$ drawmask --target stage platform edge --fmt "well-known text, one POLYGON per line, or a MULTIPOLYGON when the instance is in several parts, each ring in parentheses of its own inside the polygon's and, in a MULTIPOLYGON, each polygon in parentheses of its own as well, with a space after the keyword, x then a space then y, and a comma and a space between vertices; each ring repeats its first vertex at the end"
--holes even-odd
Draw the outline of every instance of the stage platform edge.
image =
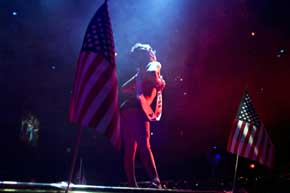
MULTIPOLYGON (((70 188, 69 193, 152 193, 208 193, 230 193, 226 191, 214 190, 200 190, 178 189, 166 189, 144 188, 135 188, 119 186, 104 186, 86 185, 70 184, 70 188)), ((10 192, 23 193, 65 193, 67 186, 67 182, 51 183, 41 183, 27 182, 5 181, 0 181, 0 192, 6 193, 10 192)))

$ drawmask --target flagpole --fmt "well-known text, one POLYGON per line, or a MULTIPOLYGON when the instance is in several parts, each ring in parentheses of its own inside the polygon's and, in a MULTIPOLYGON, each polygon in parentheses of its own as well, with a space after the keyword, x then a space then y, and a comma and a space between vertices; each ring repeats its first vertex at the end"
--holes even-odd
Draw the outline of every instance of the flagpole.
POLYGON ((75 144, 73 156, 70 169, 69 178, 67 183, 67 187, 65 193, 68 193, 69 187, 72 180, 73 175, 76 161, 79 149, 80 142, 82 131, 82 127, 79 127, 77 133, 76 143, 75 144))
POLYGON ((236 158, 235 169, 233 183, 232 189, 232 193, 236 192, 235 191, 236 179, 238 166, 239 154, 239 153, 238 151, 236 158))

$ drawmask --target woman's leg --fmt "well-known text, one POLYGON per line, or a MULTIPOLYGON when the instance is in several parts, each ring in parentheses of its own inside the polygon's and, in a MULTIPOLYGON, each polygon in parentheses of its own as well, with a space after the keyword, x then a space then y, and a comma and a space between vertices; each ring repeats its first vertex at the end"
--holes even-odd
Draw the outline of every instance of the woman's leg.
POLYGON ((128 186, 133 187, 138 187, 136 180, 135 173, 135 158, 137 146, 137 144, 138 143, 134 142, 130 144, 129 143, 125 143, 124 161, 124 167, 128 182, 128 186))
POLYGON ((135 172, 135 159, 137 147, 137 143, 134 130, 136 126, 135 121, 134 116, 135 112, 131 110, 127 110, 127 111, 122 112, 121 117, 122 136, 123 138, 124 158, 123 162, 124 166, 125 173, 128 181, 128 186, 133 187, 138 187, 138 185, 136 181, 135 172))
POLYGON ((156 186, 161 187, 160 181, 157 170, 154 157, 152 151, 150 143, 150 123, 149 121, 145 121, 139 137, 138 138, 138 151, 140 158, 141 159, 149 177, 152 181, 152 182, 156 184, 156 186))

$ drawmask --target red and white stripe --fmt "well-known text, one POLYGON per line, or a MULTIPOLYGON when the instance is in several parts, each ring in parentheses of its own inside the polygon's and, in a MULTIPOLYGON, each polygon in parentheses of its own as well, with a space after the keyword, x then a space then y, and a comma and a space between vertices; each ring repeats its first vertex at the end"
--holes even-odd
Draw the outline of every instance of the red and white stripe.
POLYGON ((119 112, 117 86, 117 77, 115 65, 111 64, 101 55, 93 52, 84 51, 80 53, 77 66, 77 70, 75 79, 70 108, 70 121, 84 127, 95 128, 98 132, 107 136, 116 147, 120 146, 119 112))
POLYGON ((273 167, 274 149, 273 145, 264 127, 262 126, 258 128, 254 125, 241 120, 235 119, 231 132, 230 136, 228 140, 227 149, 230 152, 249 159, 256 161, 261 164, 267 166, 271 168, 273 167))

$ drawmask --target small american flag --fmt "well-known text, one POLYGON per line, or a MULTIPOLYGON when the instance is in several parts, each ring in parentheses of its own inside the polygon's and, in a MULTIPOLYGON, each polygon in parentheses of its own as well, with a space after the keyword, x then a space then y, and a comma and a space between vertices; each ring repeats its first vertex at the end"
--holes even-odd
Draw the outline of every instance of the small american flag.
POLYGON ((115 56, 114 42, 111 24, 108 10, 107 1, 96 11, 87 28, 84 38, 83 44, 79 55, 75 77, 70 107, 70 122, 77 124, 83 128, 85 127, 94 128, 100 133, 108 137, 114 146, 119 149, 120 145, 119 106, 118 105, 118 89, 115 56))
POLYGON ((228 141, 227 147, 227 151, 238 155, 255 161, 270 168, 274 167, 273 166, 274 158, 274 147, 269 136, 266 131, 257 113, 256 112, 252 102, 247 92, 245 92, 240 103, 239 109, 233 124, 230 135, 228 141))

